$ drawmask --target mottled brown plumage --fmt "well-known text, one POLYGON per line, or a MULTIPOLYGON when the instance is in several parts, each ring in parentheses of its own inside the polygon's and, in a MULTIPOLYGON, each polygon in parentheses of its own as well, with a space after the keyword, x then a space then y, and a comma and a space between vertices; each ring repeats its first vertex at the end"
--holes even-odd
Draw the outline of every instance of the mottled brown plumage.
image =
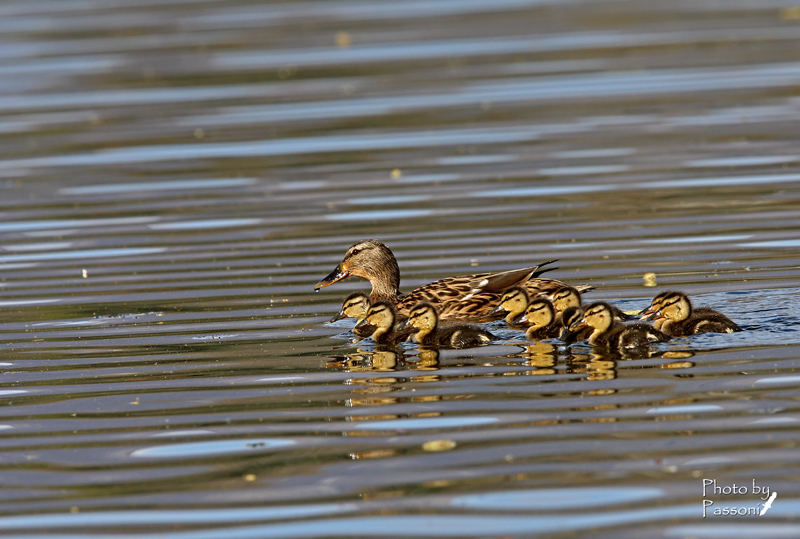
MULTIPOLYGON (((441 320, 450 319, 481 321, 499 319, 501 314, 488 314, 496 305, 502 292, 511 286, 522 285, 532 295, 549 292, 565 284, 559 281, 538 276, 545 271, 542 267, 554 261, 550 261, 535 266, 496 273, 489 273, 445 278, 420 287, 404 296, 399 290, 400 274, 396 259, 389 248, 378 240, 364 240, 350 247, 339 265, 315 286, 315 291, 353 275, 369 280, 372 286, 370 297, 372 302, 387 301, 394 303, 400 315, 407 315, 408 311, 419 302, 428 302, 437 307, 441 320)), ((592 288, 584 285, 583 289, 592 288)))

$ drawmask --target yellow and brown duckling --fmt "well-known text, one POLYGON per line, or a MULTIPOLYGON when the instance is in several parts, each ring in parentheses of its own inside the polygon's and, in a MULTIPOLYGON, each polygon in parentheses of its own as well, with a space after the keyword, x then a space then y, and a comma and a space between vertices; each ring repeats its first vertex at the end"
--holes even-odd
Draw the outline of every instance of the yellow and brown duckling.
POLYGON ((570 344, 588 339, 594 330, 594 328, 587 326, 579 328, 577 327, 583 318, 584 314, 583 308, 578 306, 570 306, 561 313, 561 320, 560 333, 558 338, 566 344, 570 344))
POLYGON ((663 297, 659 303, 658 311, 653 316, 656 322, 661 322, 660 327, 661 331, 672 336, 684 336, 701 333, 731 333, 741 331, 739 326, 723 314, 708 307, 693 309, 691 302, 686 294, 676 291, 671 291, 663 297))
POLYGON ((526 289, 521 286, 515 286, 504 291, 500 298, 499 304, 487 314, 491 315, 505 311, 506 312, 505 321, 508 326, 514 328, 526 328, 530 325, 523 316, 530 303, 530 297, 526 289))
POLYGON ((611 349, 619 349, 640 347, 655 343, 668 341, 670 337, 652 326, 642 322, 624 324, 616 320, 613 313, 614 309, 610 304, 603 302, 597 302, 585 307, 583 319, 576 324, 573 329, 580 329, 586 325, 594 329, 588 339, 590 344, 611 349))
MULTIPOLYGON (((346 318, 356 318, 356 327, 365 318, 370 307, 370 301, 369 296, 362 292, 354 292, 347 296, 343 302, 340 310, 335 316, 330 319, 330 323, 346 318)), ((360 336, 365 337, 371 335, 375 328, 370 325, 364 325, 363 327, 353 328, 354 333, 360 336)))
MULTIPOLYGON (((564 311, 571 307, 584 308, 582 301, 581 292, 575 287, 565 285, 554 290, 549 296, 555 308, 557 315, 557 321, 560 322, 564 311)), ((633 318, 615 306, 610 305, 614 318, 620 321, 626 321, 633 318)))
POLYGON ((524 322, 530 326, 526 331, 526 338, 530 340, 539 340, 558 337, 560 335, 562 327, 559 321, 556 320, 556 315, 554 307, 549 298, 540 295, 532 300, 525 311, 523 318, 524 322))
POLYGON ((408 329, 403 329, 400 327, 395 327, 398 321, 398 316, 393 303, 381 301, 373 304, 368 310, 364 319, 356 325, 357 329, 369 325, 374 326, 374 330, 370 336, 376 344, 384 344, 395 345, 405 340, 411 335, 412 331, 408 329))
MULTIPOLYGON (((314 286, 316 291, 348 277, 354 276, 366 279, 372 284, 371 302, 386 301, 393 303, 401 315, 405 315, 419 302, 426 301, 437 307, 441 320, 467 320, 484 321, 493 320, 503 317, 500 313, 488 314, 496 305, 503 291, 513 286, 524 286, 531 295, 548 292, 563 285, 561 281, 539 277, 546 270, 541 268, 553 261, 525 268, 496 273, 486 273, 445 278, 420 287, 404 296, 400 291, 400 272, 395 256, 389 248, 379 241, 370 239, 358 242, 349 248, 341 261, 331 273, 314 286)), ((585 290, 593 287, 581 285, 585 290)))
POLYGON ((490 333, 477 326, 468 324, 456 324, 440 326, 438 313, 436 308, 433 304, 426 302, 419 302, 410 312, 406 326, 415 330, 412 339, 419 344, 430 346, 445 346, 455 348, 464 348, 488 344, 497 338, 490 333))

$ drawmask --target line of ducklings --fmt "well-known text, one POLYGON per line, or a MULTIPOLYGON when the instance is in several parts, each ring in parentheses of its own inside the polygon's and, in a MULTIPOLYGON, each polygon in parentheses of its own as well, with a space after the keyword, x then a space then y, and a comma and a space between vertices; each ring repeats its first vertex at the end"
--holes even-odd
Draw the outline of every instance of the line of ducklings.
MULTIPOLYGON (((634 348, 667 341, 671 338, 709 332, 726 333, 741 331, 739 326, 723 314, 708 307, 694 308, 687 295, 679 291, 667 290, 657 295, 648 307, 635 314, 629 314, 606 302, 595 302, 584 306, 579 289, 565 284, 549 292, 531 297, 525 288, 516 285, 506 290, 490 314, 506 313, 504 319, 508 327, 524 331, 527 340, 540 340, 556 338, 567 344, 583 341, 595 346, 611 349, 634 348)), ((371 304, 369 295, 356 291, 346 298, 339 313, 330 322, 349 317, 357 319, 354 331, 360 337, 371 337, 376 343, 394 345, 409 339, 420 345, 436 347, 465 348, 483 345, 499 339, 478 325, 458 323, 440 324, 438 310, 432 303, 421 301, 409 311, 408 317, 401 317, 392 302, 382 301, 371 304)))

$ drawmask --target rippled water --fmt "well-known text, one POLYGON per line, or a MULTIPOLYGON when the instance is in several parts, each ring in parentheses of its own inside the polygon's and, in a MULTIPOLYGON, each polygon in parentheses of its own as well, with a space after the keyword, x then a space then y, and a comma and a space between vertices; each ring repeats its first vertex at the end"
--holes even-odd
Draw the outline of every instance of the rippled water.
POLYGON ((800 506, 800 342, 797 305, 800 234, 800 95, 800 10, 789 2, 551 2, 547 0, 251 3, 238 1, 10 2, 0 5, 0 279, 2 384, 0 388, 0 528, 4 537, 166 537, 170 538, 372 536, 798 537, 800 506), (508 269, 559 258, 555 278, 597 287, 587 296, 638 310, 663 288, 678 288, 734 317, 746 332, 676 339, 635 357, 553 342, 527 343, 520 333, 492 324, 502 340, 484 348, 431 353, 406 345, 398 352, 351 341, 350 322, 327 323, 347 293, 367 285, 353 278, 313 294, 313 287, 356 240, 374 237, 387 242, 399 259, 405 291, 442 276, 508 269), (713 508, 764 506, 766 496, 753 486, 779 494, 765 516, 713 516, 713 508), (741 495, 703 490, 705 480, 745 487, 741 495))

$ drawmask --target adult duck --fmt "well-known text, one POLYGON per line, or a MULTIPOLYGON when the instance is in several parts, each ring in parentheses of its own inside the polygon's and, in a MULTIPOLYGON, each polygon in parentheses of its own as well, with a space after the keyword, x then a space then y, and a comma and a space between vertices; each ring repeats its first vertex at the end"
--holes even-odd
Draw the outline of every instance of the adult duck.
MULTIPOLYGON (((379 301, 387 301, 395 306, 399 314, 407 316, 411 308, 421 302, 427 302, 435 306, 442 320, 462 320, 485 321, 502 318, 502 313, 489 314, 495 307, 503 291, 513 286, 524 285, 531 295, 546 293, 564 285, 562 281, 539 277, 546 269, 541 269, 555 260, 529 267, 495 273, 485 273, 445 278, 420 287, 405 295, 400 292, 400 271, 395 257, 390 249, 380 241, 371 239, 358 242, 349 248, 341 261, 331 273, 315 285, 315 291, 352 276, 360 277, 370 281, 372 288, 370 298, 373 304, 379 301)), ((589 289, 593 287, 584 285, 578 288, 589 289)))

